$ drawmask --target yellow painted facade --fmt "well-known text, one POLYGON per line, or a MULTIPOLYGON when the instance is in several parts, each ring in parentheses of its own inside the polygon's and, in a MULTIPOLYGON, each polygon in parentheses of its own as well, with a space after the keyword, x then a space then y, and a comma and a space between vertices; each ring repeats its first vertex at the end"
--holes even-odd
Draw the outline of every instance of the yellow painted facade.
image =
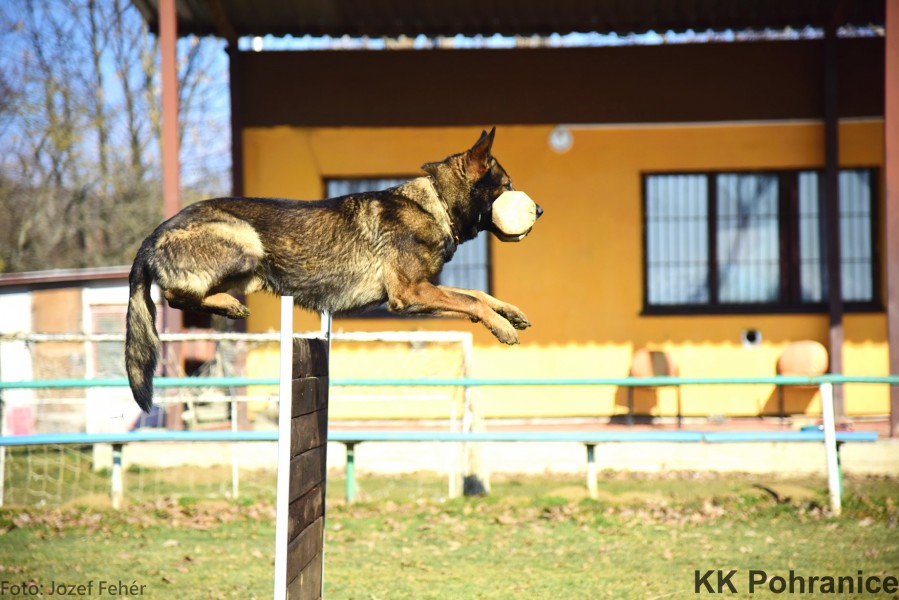
MULTIPOLYGON (((557 153, 547 144, 551 126, 499 126, 493 150, 520 189, 526 191, 547 211, 530 236, 517 245, 491 240, 493 294, 524 309, 534 326, 521 334, 522 345, 512 348, 501 345, 482 327, 463 320, 415 319, 346 319, 334 321, 337 330, 425 329, 473 331, 475 343, 473 375, 483 377, 625 377, 634 349, 646 346, 670 351, 688 377, 773 376, 777 357, 787 342, 811 338, 827 345, 827 314, 642 316, 642 269, 641 174, 645 172, 803 168, 820 168, 823 163, 823 125, 815 122, 676 125, 594 126, 572 127, 574 143, 568 152, 557 153), (760 347, 743 348, 739 333, 746 328, 758 329, 764 338, 760 347)), ((322 198, 324 177, 383 177, 416 175, 421 164, 469 147, 481 128, 291 128, 244 129, 245 194, 309 199, 322 198)), ((621 414, 625 409, 625 390, 614 388, 477 389, 482 412, 489 416, 560 416, 621 414)), ((748 416, 772 412, 778 399, 773 386, 695 386, 682 389, 684 414, 748 416)), ((845 315, 844 372, 855 375, 887 374, 886 318, 882 312, 845 315)), ((857 167, 883 167, 883 121, 842 122, 839 129, 841 165, 857 167)), ((331 417, 446 416, 446 406, 428 408, 421 403, 370 403, 348 410, 333 405, 331 417)), ((888 390, 883 386, 847 386, 846 408, 849 415, 888 414, 888 390)), ((341 363, 342 358, 386 378, 397 359, 388 353, 345 351, 334 353, 332 376, 351 373, 341 363)), ((257 294, 248 300, 252 313, 247 326, 250 331, 277 330, 277 300, 257 294)), ((646 406, 655 414, 674 414, 674 394, 668 389, 659 398, 638 392, 637 407, 646 406)), ((815 393, 792 389, 786 401, 793 412, 816 413, 820 407, 815 393)), ((249 362, 254 375, 272 374, 277 364, 272 353, 258 352, 249 362)), ((297 312, 297 330, 318 329, 317 316, 297 312)))

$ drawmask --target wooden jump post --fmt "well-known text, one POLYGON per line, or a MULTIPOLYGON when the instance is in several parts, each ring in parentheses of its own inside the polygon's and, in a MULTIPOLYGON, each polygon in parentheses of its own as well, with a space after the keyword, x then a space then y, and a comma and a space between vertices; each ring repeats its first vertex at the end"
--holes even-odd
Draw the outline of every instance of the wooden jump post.
POLYGON ((274 596, 275 600, 317 600, 323 596, 324 542, 327 431, 328 423, 328 380, 330 316, 322 315, 322 339, 293 339, 293 297, 281 297, 281 359, 279 427, 274 596))

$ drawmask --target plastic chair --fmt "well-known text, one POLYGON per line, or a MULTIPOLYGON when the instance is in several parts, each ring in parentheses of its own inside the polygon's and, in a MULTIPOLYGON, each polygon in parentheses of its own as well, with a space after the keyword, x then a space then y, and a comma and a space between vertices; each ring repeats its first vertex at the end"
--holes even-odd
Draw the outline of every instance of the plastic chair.
MULTIPOLYGON (((802 340, 788 344, 778 359, 776 366, 777 375, 800 376, 818 376, 827 372, 829 363, 829 356, 827 350, 821 343, 811 340, 802 340)), ((778 384, 778 410, 781 421, 785 421, 785 387, 778 384)), ((800 389, 812 389, 817 386, 790 386, 800 389)))
MULTIPOLYGON (((679 368, 673 358, 668 352, 660 350, 651 350, 645 348, 635 351, 633 356, 629 376, 639 378, 648 377, 679 376, 679 368)), ((628 387, 627 396, 628 413, 627 418, 627 425, 631 427, 634 423, 634 387, 628 387)), ((682 428, 681 394, 680 385, 676 386, 677 422, 678 428, 682 428)), ((642 389, 654 391, 658 389, 654 386, 637 386, 642 389)))

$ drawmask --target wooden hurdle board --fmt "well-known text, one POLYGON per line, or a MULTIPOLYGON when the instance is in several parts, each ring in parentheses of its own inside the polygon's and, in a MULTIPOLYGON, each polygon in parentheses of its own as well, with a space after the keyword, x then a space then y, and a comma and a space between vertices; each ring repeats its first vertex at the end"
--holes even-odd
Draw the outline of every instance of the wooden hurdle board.
POLYGON ((321 598, 323 578, 327 432, 328 422, 328 341, 316 339, 295 339, 293 344, 292 399, 291 408, 290 463, 286 582, 288 600, 314 600, 321 598))

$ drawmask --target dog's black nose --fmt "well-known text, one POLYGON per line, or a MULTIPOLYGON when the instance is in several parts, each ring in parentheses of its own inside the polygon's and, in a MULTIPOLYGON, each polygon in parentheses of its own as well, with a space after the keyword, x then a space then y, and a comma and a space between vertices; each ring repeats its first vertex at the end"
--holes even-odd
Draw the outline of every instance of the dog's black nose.
POLYGON ((541 217, 544 211, 538 204, 536 207, 536 214, 538 219, 541 217))

